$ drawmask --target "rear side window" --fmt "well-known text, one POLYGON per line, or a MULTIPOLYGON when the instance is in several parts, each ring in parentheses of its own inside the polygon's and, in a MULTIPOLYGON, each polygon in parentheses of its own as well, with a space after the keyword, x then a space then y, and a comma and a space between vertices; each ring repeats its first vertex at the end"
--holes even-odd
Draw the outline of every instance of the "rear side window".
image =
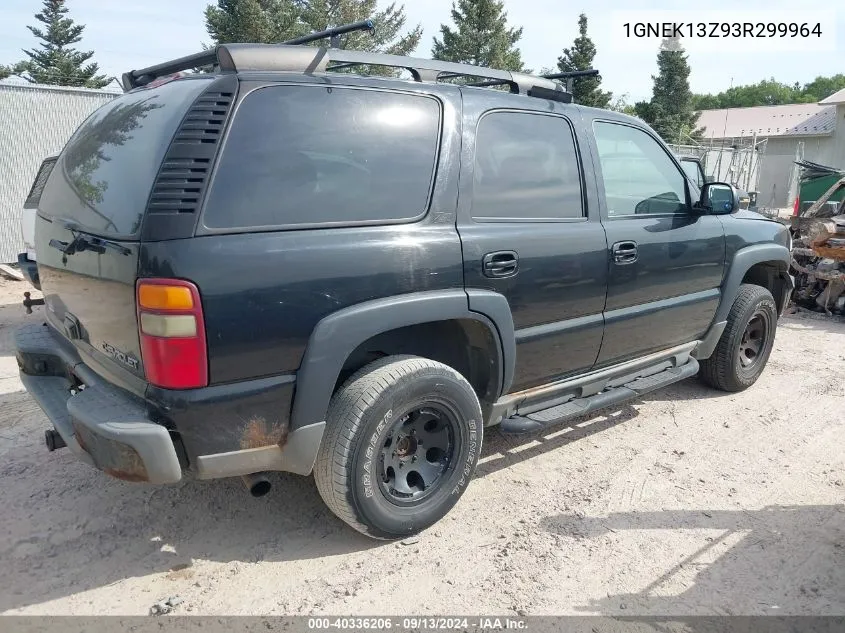
POLYGON ((572 129, 567 121, 561 117, 536 114, 501 111, 485 115, 478 124, 472 217, 478 221, 527 220, 541 220, 550 221, 583 217, 582 191, 578 160, 572 129))
POLYGON ((268 227, 272 228, 410 221, 423 215, 427 209, 439 144, 440 107, 437 101, 429 97, 373 90, 316 86, 273 86, 256 90, 244 99, 232 124, 204 212, 204 227, 213 230, 268 227))
POLYGON ((153 183, 164 155, 186 111, 212 79, 206 78, 171 81, 154 88, 127 93, 103 106, 88 118, 72 136, 51 173, 41 197, 38 210, 44 215, 69 219, 91 233, 111 236, 132 237, 138 233, 153 183))

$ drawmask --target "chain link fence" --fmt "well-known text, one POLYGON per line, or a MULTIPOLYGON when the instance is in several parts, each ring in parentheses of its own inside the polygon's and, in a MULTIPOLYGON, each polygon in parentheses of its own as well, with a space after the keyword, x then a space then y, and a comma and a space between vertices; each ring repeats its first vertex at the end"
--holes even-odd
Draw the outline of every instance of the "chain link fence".
POLYGON ((695 156, 701 160, 705 174, 713 177, 717 181, 729 183, 746 192, 758 191, 759 182, 765 156, 766 140, 758 142, 753 141, 731 145, 684 145, 670 144, 670 149, 680 156, 695 156))

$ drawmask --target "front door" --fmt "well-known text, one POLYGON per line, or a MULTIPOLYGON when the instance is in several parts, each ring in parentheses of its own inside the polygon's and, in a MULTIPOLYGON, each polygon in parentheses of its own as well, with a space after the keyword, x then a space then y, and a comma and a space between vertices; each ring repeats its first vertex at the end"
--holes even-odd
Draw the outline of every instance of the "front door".
POLYGON ((605 310, 605 333, 597 365, 607 365, 698 339, 707 331, 718 305, 725 262, 725 244, 723 226, 719 218, 694 212, 690 204, 691 194, 697 196, 680 167, 660 142, 645 129, 623 123, 596 120, 593 125, 604 200, 603 219, 608 241, 608 292, 605 310))
POLYGON ((509 302, 516 330, 517 356, 512 392, 540 385, 562 376, 590 369, 594 365, 601 345, 607 272, 606 259, 607 245, 598 212, 596 188, 591 170, 582 169, 582 156, 589 156, 588 139, 578 131, 576 109, 556 104, 543 112, 507 109, 514 101, 502 98, 502 109, 490 109, 493 95, 464 93, 464 143, 462 158, 458 228, 463 246, 465 286, 469 289, 486 289, 501 293, 509 302))

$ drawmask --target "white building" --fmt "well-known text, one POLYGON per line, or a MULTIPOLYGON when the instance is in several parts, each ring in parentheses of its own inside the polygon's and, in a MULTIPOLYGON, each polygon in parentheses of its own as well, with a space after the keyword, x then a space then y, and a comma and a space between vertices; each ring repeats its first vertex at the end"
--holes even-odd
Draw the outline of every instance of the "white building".
POLYGON ((789 207, 793 204, 794 190, 795 159, 799 158, 834 167, 845 169, 845 88, 819 103, 712 110, 702 111, 697 125, 705 129, 703 145, 747 145, 754 141, 766 141, 762 159, 758 184, 758 205, 773 208, 789 207))

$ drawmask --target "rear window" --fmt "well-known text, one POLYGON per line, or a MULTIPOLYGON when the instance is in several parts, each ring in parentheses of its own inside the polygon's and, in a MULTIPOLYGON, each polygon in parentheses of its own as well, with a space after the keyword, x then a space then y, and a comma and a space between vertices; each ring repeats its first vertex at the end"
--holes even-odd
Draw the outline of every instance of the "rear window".
POLYGON ((134 237, 138 232, 152 186, 167 148, 189 106, 208 84, 208 78, 171 81, 152 89, 129 93, 115 99, 99 109, 84 122, 68 142, 49 178, 41 196, 39 211, 45 215, 71 220, 92 233, 117 237, 134 237))
POLYGON ((373 90, 316 86, 275 86, 258 89, 244 99, 232 124, 206 205, 203 223, 210 230, 270 227, 292 227, 410 221, 423 215, 427 209, 439 144, 440 104, 431 97, 373 90))

